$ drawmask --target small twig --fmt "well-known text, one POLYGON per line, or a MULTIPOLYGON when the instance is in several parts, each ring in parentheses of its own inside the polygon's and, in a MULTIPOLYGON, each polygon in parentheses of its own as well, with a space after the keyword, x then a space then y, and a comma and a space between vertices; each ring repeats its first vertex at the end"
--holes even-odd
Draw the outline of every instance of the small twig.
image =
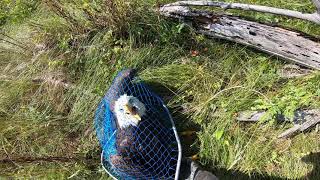
POLYGON ((23 43, 19 41, 12 37, 8 35, 3 32, 0 32, 0 35, 5 37, 13 41, 14 41, 19 44, 21 44, 23 43))
POLYGON ((2 41, 10 44, 18 47, 27 51, 28 51, 30 50, 25 47, 20 45, 13 42, 11 42, 7 40, 3 39, 0 38, 0 40, 3 40, 2 41))
POLYGON ((23 43, 8 35, 3 32, 0 32, 0 35, 6 38, 7 39, 1 38, 0 39, 1 40, 2 40, 6 42, 19 47, 25 50, 30 51, 27 46, 23 45, 23 43))
POLYGON ((67 178, 67 179, 71 179, 78 175, 80 171, 81 170, 77 170, 76 172, 67 178))
POLYGON ((225 9, 236 9, 249 11, 253 11, 267 13, 292 17, 309 21, 319 24, 320 24, 320 12, 319 14, 320 6, 320 0, 313 0, 314 4, 317 6, 318 12, 319 13, 314 13, 310 14, 310 13, 306 14, 302 13, 302 12, 290 10, 271 7, 265 6, 247 4, 237 3, 232 3, 222 2, 214 1, 216 2, 210 1, 180 1, 173 3, 165 5, 164 7, 173 6, 208 6, 219 7, 225 9))
POLYGON ((67 162, 80 161, 84 161, 87 159, 80 157, 82 158, 74 157, 61 157, 48 156, 44 157, 20 157, 8 158, 0 159, 0 163, 17 163, 17 162, 21 163, 25 163, 42 162, 67 162))
MULTIPOLYGON (((11 159, 11 158, 4 145, 2 145, 2 148, 6 154, 7 158, 6 159, 7 161, 5 162, 9 162, 17 166, 17 167, 21 167, 21 166, 11 159)), ((1 159, 0 162, 2 162, 1 159)))

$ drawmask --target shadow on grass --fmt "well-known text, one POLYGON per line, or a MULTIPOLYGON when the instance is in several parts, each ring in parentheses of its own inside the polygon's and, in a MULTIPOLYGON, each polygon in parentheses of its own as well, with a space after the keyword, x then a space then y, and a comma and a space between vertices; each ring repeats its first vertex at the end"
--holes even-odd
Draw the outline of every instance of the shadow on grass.
POLYGON ((301 160, 306 163, 308 164, 312 164, 313 166, 313 168, 311 172, 310 172, 303 178, 301 179, 308 179, 313 180, 311 179, 317 180, 315 179, 320 179, 320 152, 315 152, 317 153, 311 153, 308 155, 304 156, 301 160))
MULTIPOLYGON (((287 178, 275 176, 271 176, 266 173, 252 172, 251 176, 247 174, 240 171, 234 170, 228 170, 224 168, 207 168, 205 169, 213 173, 221 180, 235 180, 233 179, 240 180, 285 180, 290 178, 287 178)), ((297 179, 315 180, 319 180, 320 178, 320 152, 315 152, 317 153, 312 153, 301 158, 301 161, 305 163, 313 165, 313 169, 309 173, 302 177, 297 179)))
MULTIPOLYGON (((271 176, 266 173, 254 172, 250 175, 236 170, 228 170, 224 168, 204 168, 208 171, 211 172, 215 175, 221 180, 274 180, 284 180, 289 178, 280 177, 276 176, 271 176)), ((169 107, 170 113, 171 112, 177 128, 178 132, 189 131, 194 131, 198 132, 202 130, 200 125, 193 122, 190 117, 185 111, 183 107, 179 105, 174 105, 171 107, 169 107)), ((199 152, 199 147, 197 135, 195 134, 191 136, 183 136, 179 134, 183 150, 183 157, 191 156, 199 152)), ((155 82, 145 82, 150 88, 164 100, 166 104, 176 95, 177 89, 163 85, 163 84, 155 82)), ((302 161, 306 163, 313 163, 313 170, 304 177, 299 179, 320 179, 320 152, 310 154, 302 158, 302 161)))
MULTIPOLYGON (((196 124, 191 120, 189 115, 185 112, 184 108, 178 105, 173 105, 173 107, 168 107, 176 124, 177 129, 179 133, 186 131, 194 131, 198 132, 202 130, 200 125, 196 124)), ((246 180, 277 179, 284 179, 277 177, 271 177, 267 175, 263 174, 255 174, 251 176, 248 175, 239 171, 235 171, 227 170, 222 168, 220 169, 216 168, 206 169, 207 171, 212 172, 221 180, 227 179, 225 180, 235 180, 233 179, 242 180, 246 180)), ((199 149, 198 138, 196 134, 194 134, 191 136, 182 136, 181 134, 179 135, 183 151, 183 157, 188 157, 198 153, 199 149)), ((177 90, 173 87, 169 87, 157 82, 149 81, 144 83, 147 85, 157 94, 164 100, 166 104, 176 95, 177 90)), ((180 173, 185 173, 184 171, 180 173)))
POLYGON ((250 177, 249 175, 244 173, 240 171, 229 170, 221 168, 220 169, 218 168, 219 169, 214 169, 212 172, 221 180, 235 180, 233 179, 242 180, 284 180, 287 178, 283 178, 275 176, 271 176, 267 174, 259 173, 253 173, 250 177))
MULTIPOLYGON (((190 134, 192 135, 181 135, 181 133, 187 131, 191 132, 192 131, 197 132, 201 131, 201 127, 197 124, 192 121, 187 113, 185 113, 185 109, 182 106, 178 105, 173 105, 173 107, 168 107, 169 111, 170 111, 175 122, 176 127, 179 134, 180 139, 182 147, 183 155, 183 157, 188 157, 197 154, 199 151, 199 146, 194 144, 197 144, 198 140, 196 133, 190 134)), ((146 86, 147 85, 157 94, 164 100, 165 104, 169 104, 167 103, 176 96, 175 92, 178 90, 173 87, 166 86, 160 83, 151 81, 153 82, 145 82, 146 86)))

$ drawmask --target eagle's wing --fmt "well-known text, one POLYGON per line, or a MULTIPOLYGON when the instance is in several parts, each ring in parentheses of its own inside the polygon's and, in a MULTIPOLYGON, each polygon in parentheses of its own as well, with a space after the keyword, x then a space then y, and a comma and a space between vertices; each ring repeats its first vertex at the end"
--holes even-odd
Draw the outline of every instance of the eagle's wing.
POLYGON ((118 129, 117 134, 116 144, 117 148, 117 154, 113 155, 110 156, 110 160, 112 165, 120 172, 124 172, 128 175, 136 177, 142 177, 146 173, 143 171, 146 171, 144 158, 140 148, 138 140, 136 138, 138 137, 137 133, 139 133, 139 131, 136 127, 130 126, 124 129, 118 129))
POLYGON ((130 126, 124 129, 118 129, 116 137, 116 141, 117 151, 119 155, 128 156, 135 151, 136 151, 135 142, 136 144, 135 132, 137 128, 132 126, 130 126))

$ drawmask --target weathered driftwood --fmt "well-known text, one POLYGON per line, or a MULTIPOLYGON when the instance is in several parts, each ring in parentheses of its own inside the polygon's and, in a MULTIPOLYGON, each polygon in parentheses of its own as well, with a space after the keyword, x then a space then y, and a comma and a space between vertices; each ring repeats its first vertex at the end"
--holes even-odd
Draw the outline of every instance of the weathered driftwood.
POLYGON ((294 32, 283 28, 271 26, 255 22, 244 20, 238 17, 224 14, 219 14, 207 11, 193 10, 185 6, 166 6, 160 7, 160 11, 164 16, 176 18, 192 24, 196 29, 196 31, 214 38, 226 39, 227 40, 245 45, 282 58, 301 65, 319 70, 320 70, 320 44, 298 32, 294 32))
POLYGON ((268 116, 267 112, 263 111, 243 111, 245 112, 240 112, 237 117, 236 119, 239 121, 244 122, 257 122, 263 118, 267 119, 265 120, 269 120, 273 117, 268 116))
MULTIPOLYGON (((310 110, 299 110, 295 112, 293 120, 289 120, 291 119, 280 115, 277 118, 278 121, 291 121, 295 123, 294 127, 291 128, 287 130, 278 136, 278 138, 287 138, 292 136, 296 134, 296 133, 303 132, 311 128, 317 124, 320 123, 320 109, 314 109, 310 110)), ((265 120, 270 120, 273 118, 269 116, 268 116, 266 112, 264 111, 247 111, 243 112, 240 112, 237 118, 238 121, 245 122, 257 122, 261 120, 263 118, 265 118, 265 120)))
POLYGON ((288 138, 292 136, 298 132, 300 132, 300 126, 302 125, 294 125, 293 127, 287 130, 278 136, 278 138, 288 138))
MULTIPOLYGON (((291 121, 297 124, 301 124, 308 120, 310 120, 310 118, 314 118, 318 116, 320 116, 320 109, 313 109, 309 110, 298 110, 294 113, 294 117, 293 118, 289 118, 282 115, 279 115, 276 117, 278 121, 291 121)), ((247 111, 239 112, 237 118, 235 118, 239 121, 244 122, 256 122, 260 120, 262 119, 260 118, 265 118, 265 120, 270 120, 273 118, 270 116, 268 116, 267 112, 262 110, 263 111, 247 111)))
MULTIPOLYGON (((269 115, 266 111, 244 111, 239 113, 236 119, 241 122, 257 122, 261 120, 266 120, 264 121, 272 120, 273 117, 269 115)), ((277 121, 281 121, 284 122, 284 121, 288 122, 292 122, 296 124, 300 124, 304 122, 305 120, 304 115, 305 117, 306 112, 303 110, 297 110, 295 113, 293 118, 286 117, 283 115, 279 114, 276 118, 277 121)))
POLYGON ((247 4, 239 3, 221 2, 217 1, 180 1, 173 3, 165 5, 164 7, 175 6, 204 6, 219 7, 225 9, 236 9, 249 11, 253 11, 265 13, 269 13, 273 14, 286 16, 305 20, 320 24, 320 0, 313 0, 314 3, 317 8, 317 12, 313 13, 304 13, 297 11, 290 10, 271 7, 256 5, 247 4))
POLYGON ((293 125, 295 126, 291 128, 279 135, 278 138, 287 138, 292 136, 300 132, 304 132, 313 127, 319 123, 320 123, 320 109, 317 109, 313 110, 305 111, 306 114, 303 117, 306 121, 303 123, 299 125, 293 125))

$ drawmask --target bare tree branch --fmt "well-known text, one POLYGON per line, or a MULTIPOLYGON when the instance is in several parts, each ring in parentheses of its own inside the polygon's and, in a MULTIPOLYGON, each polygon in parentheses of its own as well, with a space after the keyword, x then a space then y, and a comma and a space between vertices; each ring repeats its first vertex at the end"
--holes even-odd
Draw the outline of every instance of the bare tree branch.
POLYGON ((10 41, 5 39, 0 38, 0 42, 3 41, 4 42, 12 45, 20 48, 27 51, 30 50, 25 47, 16 43, 10 41))
MULTIPOLYGON (((309 21, 319 24, 320 24, 320 13, 306 14, 305 14, 301 12, 290 10, 271 7, 256 5, 245 4, 239 3, 232 3, 222 2, 214 1, 216 2, 210 1, 179 1, 177 2, 165 5, 164 7, 173 6, 207 6, 220 7, 224 9, 236 9, 249 11, 253 11, 267 13, 292 17, 309 21)), ((320 0, 313 0, 314 4, 318 7, 318 13, 320 9, 320 0)))
POLYGON ((8 158, 0 159, 0 163, 10 163, 15 162, 24 163, 41 162, 65 162, 82 161, 86 161, 88 160, 82 157, 59 157, 47 156, 45 157, 20 157, 8 158))

